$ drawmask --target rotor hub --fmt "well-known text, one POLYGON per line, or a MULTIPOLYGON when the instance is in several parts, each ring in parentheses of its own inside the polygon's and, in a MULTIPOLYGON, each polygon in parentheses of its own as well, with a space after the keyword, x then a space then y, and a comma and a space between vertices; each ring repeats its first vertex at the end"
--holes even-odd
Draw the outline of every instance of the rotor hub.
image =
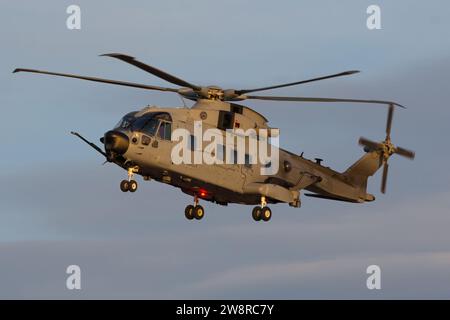
POLYGON ((207 95, 206 93, 206 98, 212 100, 224 100, 224 92, 220 87, 212 86, 211 86, 206 88, 207 90, 206 89, 207 95))
POLYGON ((387 139, 383 142, 382 147, 383 158, 384 157, 386 159, 390 157, 391 155, 395 153, 395 148, 394 144, 389 140, 391 139, 387 139))

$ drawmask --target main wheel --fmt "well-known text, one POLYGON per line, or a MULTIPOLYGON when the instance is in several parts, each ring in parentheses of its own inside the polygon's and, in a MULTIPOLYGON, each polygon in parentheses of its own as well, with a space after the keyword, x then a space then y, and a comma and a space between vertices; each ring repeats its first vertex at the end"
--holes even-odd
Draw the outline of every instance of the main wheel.
POLYGON ((192 220, 194 217, 193 213, 194 211, 194 206, 192 205, 188 205, 187 207, 186 205, 185 212, 185 216, 188 220, 192 220))
POLYGON ((126 180, 122 180, 120 184, 120 188, 122 192, 126 192, 129 191, 130 185, 129 181, 126 180))
POLYGON ((202 206, 198 205, 194 207, 193 214, 195 218, 195 219, 199 220, 203 218, 204 214, 204 210, 202 206))
POLYGON ((258 206, 257 206, 253 208, 252 212, 252 216, 255 221, 260 221, 261 219, 261 208, 258 206))
POLYGON ((265 221, 269 221, 271 219, 272 215, 272 213, 269 207, 265 207, 261 209, 261 218, 265 221))
POLYGON ((130 192, 135 192, 137 190, 138 186, 137 182, 135 180, 131 180, 129 183, 129 188, 128 188, 130 192))

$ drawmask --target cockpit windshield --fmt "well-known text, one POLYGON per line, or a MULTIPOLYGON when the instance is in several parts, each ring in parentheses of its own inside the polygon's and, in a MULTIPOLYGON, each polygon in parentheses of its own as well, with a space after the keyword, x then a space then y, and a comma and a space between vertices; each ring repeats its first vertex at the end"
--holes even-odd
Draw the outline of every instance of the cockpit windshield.
MULTIPOLYGON (((170 123, 172 119, 169 113, 165 112, 149 112, 139 117, 136 117, 137 112, 131 112, 126 115, 116 124, 115 129, 130 129, 133 131, 141 131, 144 133, 155 136, 160 122, 161 120, 165 123, 170 123)), ((160 136, 163 138, 168 135, 170 138, 170 125, 163 125, 164 134, 160 136)))
POLYGON ((133 116, 138 112, 131 112, 127 114, 114 126, 114 129, 122 128, 125 129, 129 127, 136 118, 133 116))
POLYGON ((152 112, 142 115, 141 117, 135 118, 134 122, 131 125, 131 131, 141 131, 147 134, 155 136, 159 125, 160 121, 164 121, 171 122, 170 114, 163 112, 152 112))

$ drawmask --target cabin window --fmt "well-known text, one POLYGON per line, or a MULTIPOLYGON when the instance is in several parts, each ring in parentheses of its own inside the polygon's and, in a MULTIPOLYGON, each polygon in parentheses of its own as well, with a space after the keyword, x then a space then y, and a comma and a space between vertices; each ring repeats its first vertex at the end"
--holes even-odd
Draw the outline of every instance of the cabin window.
MULTIPOLYGON (((216 156, 218 160, 222 160, 224 162, 227 160, 225 155, 227 154, 227 150, 233 158, 231 159, 231 163, 228 164, 238 164, 238 154, 237 150, 233 149, 232 149, 228 151, 224 145, 218 145, 217 148, 217 156, 216 156)), ((245 154, 245 160, 244 165, 247 167, 251 167, 252 161, 251 155, 247 154, 245 154)))
POLYGON ((232 112, 223 111, 219 111, 219 116, 218 123, 217 127, 222 130, 231 129, 233 129, 234 121, 234 113, 232 112))
POLYGON ((235 104, 231 104, 230 108, 231 112, 241 114, 243 113, 243 106, 235 104))
POLYGON ((233 150, 233 160, 232 158, 233 164, 238 164, 238 157, 237 150, 233 150))
POLYGON ((226 163, 229 164, 238 164, 238 155, 237 150, 233 149, 229 149, 231 150, 226 150, 226 154, 233 158, 229 159, 225 158, 225 161, 230 161, 226 163))
POLYGON ((216 158, 218 161, 222 161, 223 163, 225 160, 225 146, 223 145, 217 145, 217 151, 216 158))
MULTIPOLYGON (((244 159, 244 165, 247 167, 251 167, 251 156, 249 154, 245 154, 244 159)), ((238 154, 237 150, 233 150, 233 156, 232 163, 235 164, 239 164, 238 158, 238 154)))
POLYGON ((191 151, 195 151, 196 141, 195 137, 194 135, 190 135, 190 137, 188 141, 188 147, 191 151))
POLYGON ((252 160, 251 155, 247 154, 245 154, 245 166, 247 167, 251 167, 252 163, 252 160))
POLYGON ((223 162, 225 164, 237 164, 237 151, 231 148, 229 149, 224 145, 217 145, 217 150, 216 159, 223 162), (231 159, 227 159, 227 155, 232 152, 234 152, 228 156, 234 157, 231 159), (230 160, 230 163, 227 162, 227 160, 230 160))

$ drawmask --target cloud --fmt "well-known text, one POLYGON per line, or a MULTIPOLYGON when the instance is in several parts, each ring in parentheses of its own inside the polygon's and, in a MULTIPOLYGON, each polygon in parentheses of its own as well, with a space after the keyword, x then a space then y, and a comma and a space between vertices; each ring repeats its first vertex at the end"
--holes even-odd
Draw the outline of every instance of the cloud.
POLYGON ((450 295, 448 288, 450 260, 450 252, 398 254, 391 255, 351 257, 340 256, 333 259, 325 259, 310 261, 300 261, 284 263, 270 263, 239 268, 228 270, 222 273, 213 273, 205 280, 183 289, 182 294, 187 300, 188 296, 217 298, 258 299, 363 299, 389 298, 401 299, 410 298, 443 298, 448 299, 450 295), (372 291, 367 289, 366 280, 369 275, 365 273, 366 268, 373 264, 380 266, 381 270, 382 291, 372 291))

